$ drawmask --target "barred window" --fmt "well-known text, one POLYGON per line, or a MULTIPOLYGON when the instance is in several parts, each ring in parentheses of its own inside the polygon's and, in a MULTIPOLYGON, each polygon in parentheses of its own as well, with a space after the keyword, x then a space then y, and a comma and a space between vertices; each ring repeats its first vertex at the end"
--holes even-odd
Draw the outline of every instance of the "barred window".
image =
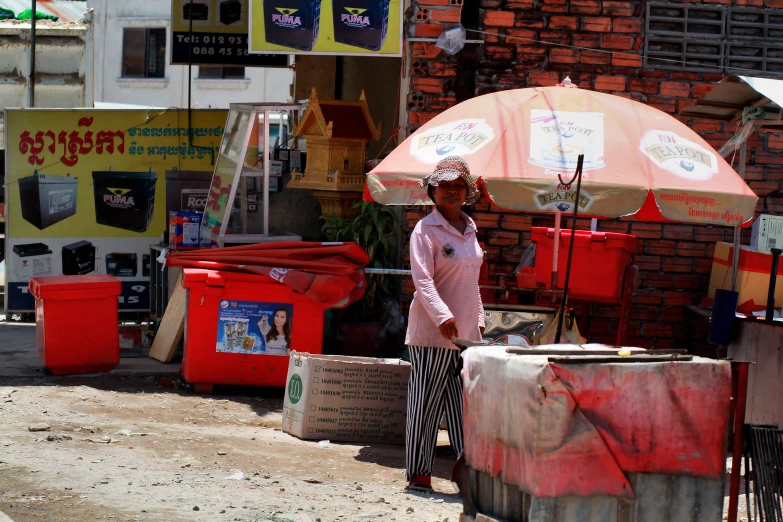
POLYGON ((644 54, 644 67, 699 72, 719 72, 727 74, 747 73, 755 71, 769 75, 783 75, 783 10, 711 5, 651 2, 647 3, 644 54))

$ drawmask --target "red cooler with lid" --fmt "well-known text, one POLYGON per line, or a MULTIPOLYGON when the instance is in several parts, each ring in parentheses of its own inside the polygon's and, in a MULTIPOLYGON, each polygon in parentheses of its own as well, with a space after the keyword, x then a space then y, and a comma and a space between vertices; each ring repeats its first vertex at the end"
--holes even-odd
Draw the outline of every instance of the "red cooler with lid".
MULTIPOLYGON (((618 303, 622 300, 623 279, 625 271, 637 249, 638 240, 634 235, 584 230, 576 230, 569 286, 569 298, 610 303, 618 303)), ((533 227, 531 231, 531 241, 536 244, 535 267, 538 282, 546 287, 551 287, 552 261, 555 233, 553 228, 533 227)), ((558 289, 564 287, 569 247, 571 240, 571 230, 561 230, 558 254, 558 289)))
POLYGON ((29 281, 29 290, 35 298, 36 330, 38 355, 44 366, 53 373, 59 375, 107 372, 114 368, 120 361, 119 344, 118 297, 121 293, 121 282, 116 278, 106 275, 40 276, 29 281))
POLYGON ((285 387, 290 351, 322 354, 324 313, 327 307, 266 276, 250 274, 185 268, 183 272, 183 284, 186 290, 186 309, 184 351, 182 370, 184 381, 194 384, 195 391, 209 393, 215 384, 277 387, 285 387))

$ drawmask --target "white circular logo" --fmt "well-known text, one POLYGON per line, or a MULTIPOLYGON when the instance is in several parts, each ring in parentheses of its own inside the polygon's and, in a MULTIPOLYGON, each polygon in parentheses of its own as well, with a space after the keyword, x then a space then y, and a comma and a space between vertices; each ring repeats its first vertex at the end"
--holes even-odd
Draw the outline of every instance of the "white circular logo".
POLYGON ((436 163, 445 157, 454 155, 463 156, 475 153, 494 139, 495 135, 494 130, 488 125, 484 119, 463 119, 438 126, 416 134, 412 138, 409 152, 420 161, 426 163, 436 163))
POLYGON ((222 301, 221 304, 221 308, 225 309, 228 308, 229 304, 227 301, 222 301))
POLYGON ((697 144, 679 136, 673 132, 660 130, 654 130, 644 133, 640 143, 640 150, 655 163, 670 172, 682 178, 694 181, 706 181, 713 177, 718 171, 718 165, 716 155, 697 144))

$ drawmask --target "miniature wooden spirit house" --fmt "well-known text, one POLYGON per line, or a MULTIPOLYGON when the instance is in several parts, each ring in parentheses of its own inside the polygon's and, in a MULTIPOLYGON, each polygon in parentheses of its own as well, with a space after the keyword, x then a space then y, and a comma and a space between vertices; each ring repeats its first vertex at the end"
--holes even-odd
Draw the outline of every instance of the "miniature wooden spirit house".
POLYGON ((322 207, 322 213, 327 216, 337 215, 347 217, 351 206, 361 198, 365 182, 365 162, 367 145, 372 140, 380 140, 381 126, 374 123, 364 93, 356 101, 336 100, 319 100, 313 88, 307 107, 294 131, 294 136, 306 138, 307 144, 307 165, 304 173, 294 172, 287 187, 313 190, 322 207))

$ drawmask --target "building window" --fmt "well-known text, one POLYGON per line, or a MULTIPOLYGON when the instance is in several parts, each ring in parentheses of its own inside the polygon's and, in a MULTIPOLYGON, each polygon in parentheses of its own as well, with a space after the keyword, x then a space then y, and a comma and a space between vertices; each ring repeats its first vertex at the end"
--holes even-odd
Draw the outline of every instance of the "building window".
POLYGON ((729 74, 757 72, 774 75, 783 75, 783 14, 779 11, 744 7, 673 3, 648 2, 647 6, 644 60, 645 67, 687 71, 718 72, 729 74))
POLYGON ((123 57, 122 78, 165 78, 166 36, 166 29, 147 29, 125 28, 123 36, 123 57))
POLYGON ((199 66, 198 79, 245 79, 245 67, 215 67, 199 66))

